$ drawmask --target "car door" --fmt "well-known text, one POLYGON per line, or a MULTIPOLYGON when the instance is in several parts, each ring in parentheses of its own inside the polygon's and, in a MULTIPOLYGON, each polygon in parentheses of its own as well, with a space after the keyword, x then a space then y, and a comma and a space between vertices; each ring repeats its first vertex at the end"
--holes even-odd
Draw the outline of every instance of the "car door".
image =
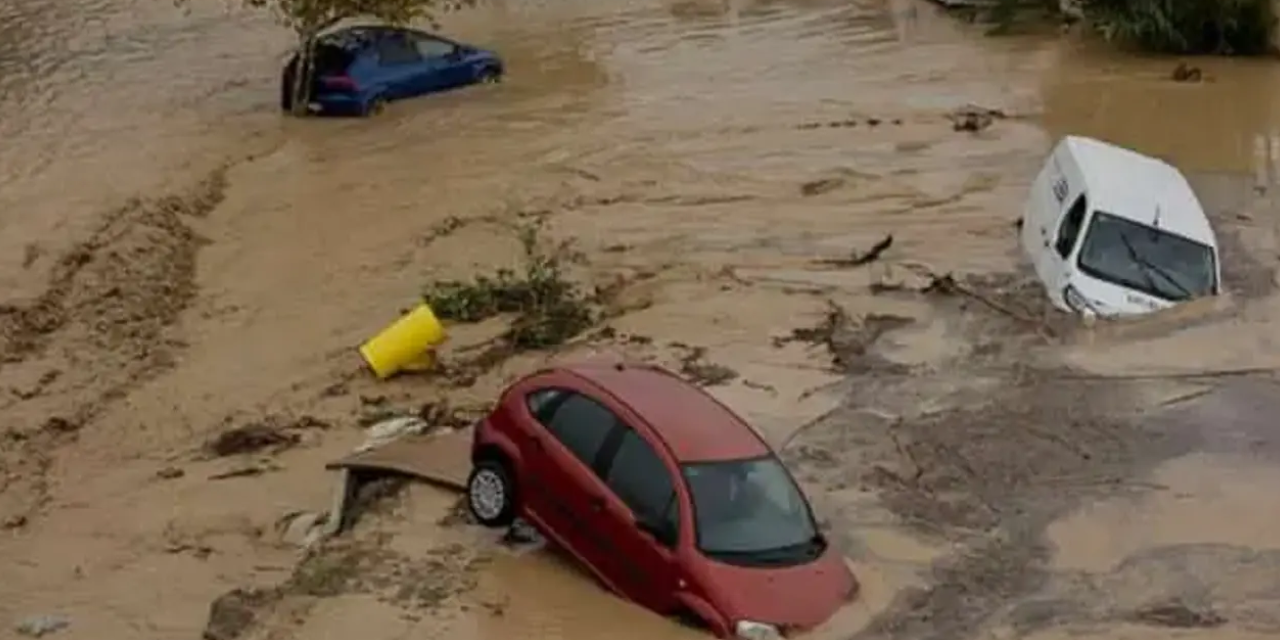
POLYGON ((612 572, 625 595, 637 603, 662 613, 675 609, 678 575, 678 568, 675 551, 681 535, 680 503, 673 470, 664 460, 656 446, 635 429, 622 424, 601 462, 601 472, 609 492, 604 509, 593 513, 594 526, 621 548, 621 552, 610 558, 612 572))
POLYGON ((463 63, 458 48, 454 43, 425 34, 413 34, 413 42, 427 69, 426 73, 428 77, 426 81, 430 91, 440 91, 456 87, 468 83, 470 71, 463 63))
POLYGON ((424 83, 424 61, 413 44, 405 33, 393 30, 384 32, 377 41, 376 48, 379 84, 383 86, 382 95, 389 99, 397 99, 415 96, 425 92, 424 83))
POLYGON ((540 519, 552 538, 597 572, 606 583, 615 586, 608 570, 608 558, 618 550, 592 526, 595 514, 604 508, 605 487, 597 472, 602 452, 619 427, 618 419, 605 405, 576 391, 564 389, 538 389, 527 395, 530 410, 540 428, 526 433, 520 446, 524 460, 523 485, 527 509, 540 519))

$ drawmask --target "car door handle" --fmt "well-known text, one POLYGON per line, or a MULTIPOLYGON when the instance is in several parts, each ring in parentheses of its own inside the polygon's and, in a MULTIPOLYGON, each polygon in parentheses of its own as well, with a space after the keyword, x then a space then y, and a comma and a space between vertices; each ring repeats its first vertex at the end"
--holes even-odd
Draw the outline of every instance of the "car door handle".
POLYGON ((591 510, 595 512, 601 512, 604 508, 605 502, 603 496, 591 496, 588 500, 588 504, 591 510))

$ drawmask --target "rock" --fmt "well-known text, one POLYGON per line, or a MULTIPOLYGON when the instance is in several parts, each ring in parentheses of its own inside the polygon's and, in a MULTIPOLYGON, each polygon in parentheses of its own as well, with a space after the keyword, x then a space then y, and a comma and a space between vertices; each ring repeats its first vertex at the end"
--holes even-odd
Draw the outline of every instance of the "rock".
POLYGON ((32 616, 21 621, 16 625, 15 630, 18 634, 30 637, 38 638, 64 629, 70 625, 70 619, 65 616, 56 614, 32 616))
POLYGON ((257 622, 260 610, 274 600, 275 596, 274 592, 252 589, 234 589, 215 599, 211 605, 208 620, 202 636, 203 640, 234 640, 240 637, 257 622))

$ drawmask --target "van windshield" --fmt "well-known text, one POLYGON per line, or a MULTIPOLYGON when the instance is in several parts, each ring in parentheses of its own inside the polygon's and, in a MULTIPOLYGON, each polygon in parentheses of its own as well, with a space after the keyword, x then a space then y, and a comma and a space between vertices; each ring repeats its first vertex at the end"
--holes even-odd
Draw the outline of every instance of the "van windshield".
POLYGON ((805 498, 781 462, 774 455, 743 460, 684 464, 682 469, 692 500, 698 549, 709 557, 731 564, 762 565, 781 565, 800 564, 814 560, 826 550, 827 542, 820 534, 805 498))
POLYGON ((1092 217, 1077 262, 1081 271, 1093 277, 1169 301, 1176 302, 1215 294, 1218 287, 1215 251, 1207 245, 1102 211, 1096 211, 1092 217))

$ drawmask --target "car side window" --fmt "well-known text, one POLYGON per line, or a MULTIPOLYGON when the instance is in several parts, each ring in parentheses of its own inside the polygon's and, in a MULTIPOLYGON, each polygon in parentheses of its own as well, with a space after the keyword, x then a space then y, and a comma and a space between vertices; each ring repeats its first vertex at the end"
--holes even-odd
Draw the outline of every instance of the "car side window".
POLYGON ((614 414, 605 406, 581 394, 565 391, 555 407, 554 412, 542 421, 553 434, 575 457, 588 466, 594 468, 597 456, 618 422, 614 414))
POLYGON ((439 39, 424 35, 420 35, 415 37, 414 43, 419 54, 424 58, 428 59, 445 57, 453 53, 456 48, 454 44, 439 39))
POLYGON ((1080 234, 1082 228, 1087 207, 1087 197, 1082 193, 1072 205, 1061 223, 1054 248, 1062 258, 1067 258, 1073 249, 1080 234))
POLYGON ((664 543, 669 544, 673 543, 679 530, 679 512, 673 479, 667 467, 658 453, 641 435, 632 429, 626 427, 606 471, 605 482, 621 501, 627 505, 636 516, 664 529, 664 543))
POLYGON ((385 35, 378 40, 377 51, 378 61, 381 66, 397 66, 420 62, 422 58, 417 49, 403 33, 396 33, 392 32, 385 35))
POLYGON ((526 397, 526 404, 529 411, 533 416, 541 422, 546 422, 549 417, 550 412, 557 408, 556 400, 562 397, 565 393, 563 390, 554 388, 542 388, 529 393, 526 397))

